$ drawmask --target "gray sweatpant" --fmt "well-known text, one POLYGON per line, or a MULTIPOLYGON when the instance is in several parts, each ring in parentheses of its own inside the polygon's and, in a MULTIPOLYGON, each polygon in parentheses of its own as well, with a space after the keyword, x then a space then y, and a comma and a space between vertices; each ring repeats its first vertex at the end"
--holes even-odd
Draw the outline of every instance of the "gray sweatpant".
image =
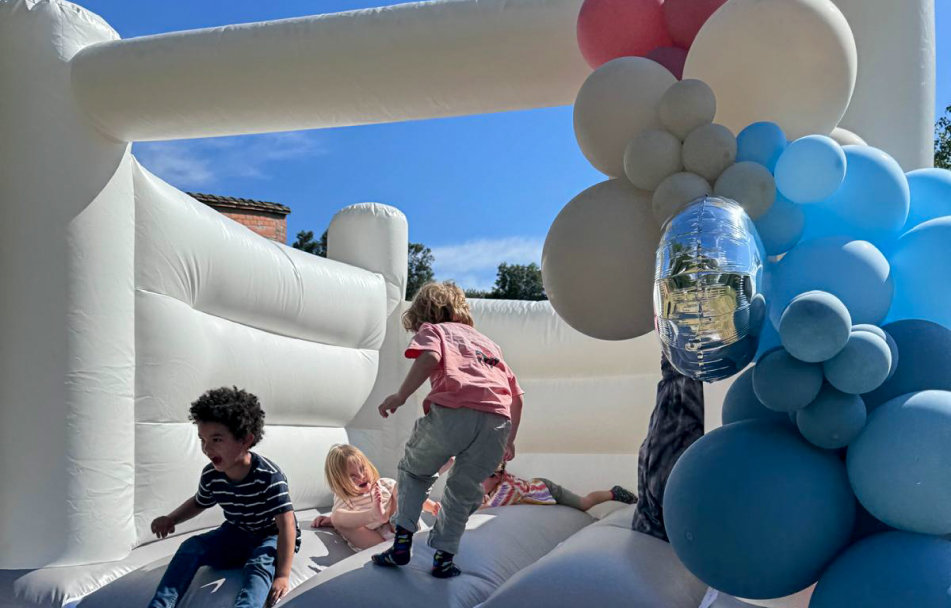
POLYGON ((502 460, 511 429, 511 421, 503 416, 466 408, 448 408, 433 404, 428 414, 416 421, 413 433, 406 445, 404 457, 398 465, 397 494, 397 511, 391 519, 392 524, 415 532, 423 504, 437 478, 437 471, 454 455, 456 459, 449 472, 441 503, 441 508, 427 541, 435 549, 456 554, 468 517, 482 505, 483 489, 481 482, 491 475, 502 460))

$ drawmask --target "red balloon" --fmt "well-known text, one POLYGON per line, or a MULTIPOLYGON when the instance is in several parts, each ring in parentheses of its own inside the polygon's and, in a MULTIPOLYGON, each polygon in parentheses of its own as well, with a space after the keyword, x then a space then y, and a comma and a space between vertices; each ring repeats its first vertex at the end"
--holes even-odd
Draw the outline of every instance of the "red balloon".
POLYGON ((653 60, 669 70, 678 80, 682 80, 684 67, 687 57, 687 51, 678 47, 660 47, 653 50, 647 54, 646 58, 653 60))
POLYGON ((615 58, 627 56, 644 56, 657 47, 671 46, 671 41, 664 18, 663 0, 584 0, 579 13, 577 24, 577 39, 582 55, 591 67, 595 68, 615 58))
POLYGON ((699 31, 713 13, 728 0, 666 0, 663 6, 663 11, 668 31, 671 38, 676 45, 685 49, 689 49, 699 31))

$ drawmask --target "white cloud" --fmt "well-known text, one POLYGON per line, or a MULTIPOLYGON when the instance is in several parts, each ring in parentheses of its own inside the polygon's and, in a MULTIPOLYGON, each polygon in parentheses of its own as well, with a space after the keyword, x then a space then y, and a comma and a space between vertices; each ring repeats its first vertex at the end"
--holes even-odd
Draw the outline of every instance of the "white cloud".
POLYGON ((434 273, 437 279, 444 280, 451 279, 464 288, 487 290, 494 286, 498 266, 504 262, 512 264, 528 264, 533 262, 540 265, 541 255, 544 239, 537 237, 508 237, 499 239, 478 239, 455 245, 433 247, 434 263, 434 273))
POLYGON ((287 160, 321 155, 329 153, 316 134, 305 132, 282 133, 161 142, 145 142, 135 144, 133 151, 138 160, 150 171, 180 189, 195 189, 219 184, 224 179, 238 177, 242 178, 265 179, 269 177, 267 170, 269 164, 287 160))

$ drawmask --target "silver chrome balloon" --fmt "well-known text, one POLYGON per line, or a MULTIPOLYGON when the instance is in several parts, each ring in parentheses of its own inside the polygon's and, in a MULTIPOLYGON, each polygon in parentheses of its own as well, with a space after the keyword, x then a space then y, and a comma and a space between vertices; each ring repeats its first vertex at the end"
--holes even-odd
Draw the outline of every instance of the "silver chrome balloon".
POLYGON ((766 315, 766 303, 763 293, 763 272, 765 252, 754 225, 740 205, 729 199, 707 196, 691 202, 664 224, 656 258, 654 293, 655 326, 664 352, 674 367, 687 376, 709 382, 726 378, 740 371, 751 361, 757 350, 759 333, 766 315))

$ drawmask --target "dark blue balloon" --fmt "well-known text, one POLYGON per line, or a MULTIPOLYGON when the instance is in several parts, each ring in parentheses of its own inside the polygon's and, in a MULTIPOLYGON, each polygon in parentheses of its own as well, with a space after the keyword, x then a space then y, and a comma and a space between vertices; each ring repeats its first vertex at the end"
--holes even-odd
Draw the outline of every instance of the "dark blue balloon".
POLYGON ((896 371, 899 359, 897 345, 894 340, 889 334, 879 327, 871 324, 859 324, 852 327, 853 331, 867 331, 879 336, 886 341, 891 355, 891 363, 889 372, 886 379, 890 378, 896 371))
POLYGON ((888 532, 869 537, 849 547, 822 575, 810 601, 809 608, 950 608, 951 604, 951 542, 938 538, 902 532, 888 532))
POLYGON ((796 359, 780 346, 765 354, 754 367, 752 385, 757 398, 767 407, 778 412, 788 412, 802 409, 814 400, 819 393, 823 382, 822 368, 820 364, 808 363, 796 359))
POLYGON ((825 449, 838 449, 846 446, 856 438, 866 423, 866 407, 858 395, 844 393, 827 384, 825 384, 817 397, 810 405, 796 413, 796 423, 801 433, 810 443, 825 449))
POLYGON ((856 496, 865 508, 879 520, 897 529, 918 533, 940 535, 951 534, 951 413, 951 391, 930 390, 901 396, 882 404, 871 414, 864 430, 849 446, 847 465, 850 481, 856 496))
POLYGON ((864 395, 863 398, 870 412, 884 402, 904 394, 932 389, 951 391, 951 330, 934 322, 921 320, 904 320, 887 324, 882 328, 894 341, 900 356, 897 369, 878 389, 864 395))
POLYGON ((794 297, 780 318, 779 333, 784 347, 796 358, 806 362, 819 363, 833 358, 845 347, 850 337, 852 324, 849 312, 845 305, 834 295, 821 291, 809 291, 794 297))
POLYGON ((664 495, 665 527, 675 552, 688 569, 710 586, 736 596, 757 599, 774 598, 793 594, 811 585, 848 542, 855 522, 855 503, 843 464, 835 452, 822 450, 807 443, 792 429, 765 421, 746 421, 722 426, 703 437, 686 450, 671 473, 664 495))
POLYGON ((758 399, 753 391, 752 382, 753 367, 749 367, 739 375, 738 375, 724 397, 721 419, 723 425, 749 420, 764 420, 789 426, 791 425, 789 417, 785 414, 766 408, 758 399))

